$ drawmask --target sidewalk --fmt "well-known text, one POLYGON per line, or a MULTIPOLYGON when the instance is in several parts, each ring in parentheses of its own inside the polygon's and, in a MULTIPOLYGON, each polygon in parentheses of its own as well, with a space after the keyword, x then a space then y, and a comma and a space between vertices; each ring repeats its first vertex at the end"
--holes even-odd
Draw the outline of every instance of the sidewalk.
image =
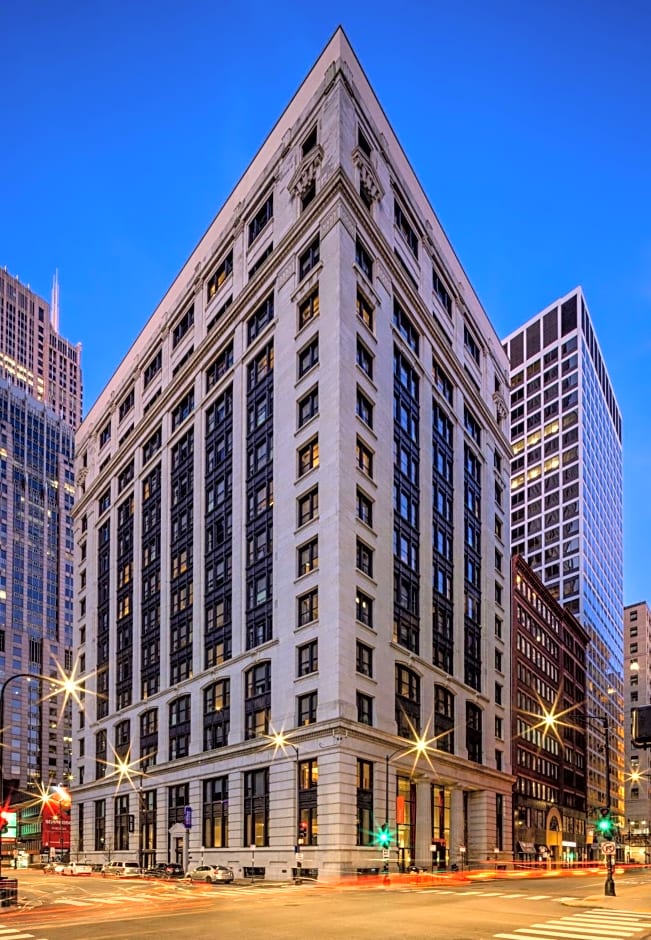
POLYGON ((651 883, 647 885, 616 885, 616 896, 614 897, 604 895, 603 891, 598 894, 591 894, 579 899, 568 899, 563 901, 564 905, 572 907, 600 907, 608 909, 632 911, 639 913, 651 914, 651 883))

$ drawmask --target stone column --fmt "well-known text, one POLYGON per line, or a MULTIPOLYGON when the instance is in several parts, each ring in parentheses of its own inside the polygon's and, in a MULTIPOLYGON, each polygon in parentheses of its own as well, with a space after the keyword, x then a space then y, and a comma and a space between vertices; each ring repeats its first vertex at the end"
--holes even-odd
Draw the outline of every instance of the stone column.
POLYGON ((428 871, 431 867, 432 819, 432 796, 431 783, 429 779, 416 781, 416 822, 415 845, 415 858, 411 861, 415 865, 428 871))
POLYGON ((450 852, 449 861, 451 865, 456 864, 460 868, 466 866, 468 853, 465 843, 464 828, 463 797, 463 790, 459 787, 454 786, 450 788, 450 844, 449 848, 450 852), (461 851, 461 846, 466 849, 465 853, 461 851))

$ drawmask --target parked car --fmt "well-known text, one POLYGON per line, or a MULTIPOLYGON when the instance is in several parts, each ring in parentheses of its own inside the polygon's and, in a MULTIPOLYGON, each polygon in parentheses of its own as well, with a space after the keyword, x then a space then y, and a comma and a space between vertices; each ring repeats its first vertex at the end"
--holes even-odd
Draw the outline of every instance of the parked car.
POLYGON ((62 863, 49 862, 44 865, 42 870, 45 875, 50 874, 61 873, 63 867, 62 863))
POLYGON ((161 862, 147 869, 145 873, 146 877, 161 878, 184 878, 184 870, 182 866, 175 863, 161 862))
POLYGON ((186 876, 191 882, 222 883, 231 883, 234 879, 234 874, 232 869, 221 865, 208 865, 204 864, 195 867, 187 872, 186 876))
POLYGON ((139 876, 141 873, 141 869, 137 862, 129 861, 114 861, 102 866, 102 876, 111 875, 119 877, 139 876))
POLYGON ((74 876, 81 875, 90 876, 92 873, 92 867, 90 864, 77 862, 70 862, 62 866, 61 874, 74 876))

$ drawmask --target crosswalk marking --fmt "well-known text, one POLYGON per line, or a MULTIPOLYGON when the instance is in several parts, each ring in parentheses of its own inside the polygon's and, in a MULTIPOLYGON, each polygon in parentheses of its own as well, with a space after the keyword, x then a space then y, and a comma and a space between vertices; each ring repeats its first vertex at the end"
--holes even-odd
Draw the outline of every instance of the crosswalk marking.
POLYGON ((523 928, 518 928, 509 933, 505 932, 494 934, 495 940, 607 940, 628 940, 637 936, 651 926, 651 916, 640 912, 605 909, 593 909, 564 917, 552 919, 539 923, 535 923, 523 928))
MULTIPOLYGON (((555 920, 547 921, 543 923, 535 923, 531 926, 535 928, 539 928, 565 930, 569 930, 576 935, 589 938, 587 940, 596 940, 597 937, 612 937, 612 924, 598 926, 598 921, 587 924, 585 921, 577 923, 575 918, 568 917, 555 920)), ((633 927, 618 928, 617 935, 623 937, 631 937, 640 931, 641 927, 633 927)))

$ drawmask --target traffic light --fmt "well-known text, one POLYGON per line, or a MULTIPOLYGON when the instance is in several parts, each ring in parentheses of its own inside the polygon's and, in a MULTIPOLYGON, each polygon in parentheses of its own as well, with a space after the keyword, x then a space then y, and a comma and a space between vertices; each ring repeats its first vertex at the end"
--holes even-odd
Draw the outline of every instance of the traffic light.
POLYGON ((608 808, 604 808, 600 810, 601 815, 596 822, 596 829, 598 834, 602 839, 607 840, 613 839, 616 833, 616 826, 614 821, 608 808))
POLYGON ((303 820, 299 822, 298 833, 298 844, 302 845, 306 844, 307 840, 308 826, 307 821, 303 820))
POLYGON ((0 813, 0 833, 5 833, 9 826, 9 817, 6 811, 3 809, 0 813))
POLYGON ((389 848, 391 841, 391 834, 386 824, 383 824, 380 828, 376 834, 376 844, 383 848, 389 848))

